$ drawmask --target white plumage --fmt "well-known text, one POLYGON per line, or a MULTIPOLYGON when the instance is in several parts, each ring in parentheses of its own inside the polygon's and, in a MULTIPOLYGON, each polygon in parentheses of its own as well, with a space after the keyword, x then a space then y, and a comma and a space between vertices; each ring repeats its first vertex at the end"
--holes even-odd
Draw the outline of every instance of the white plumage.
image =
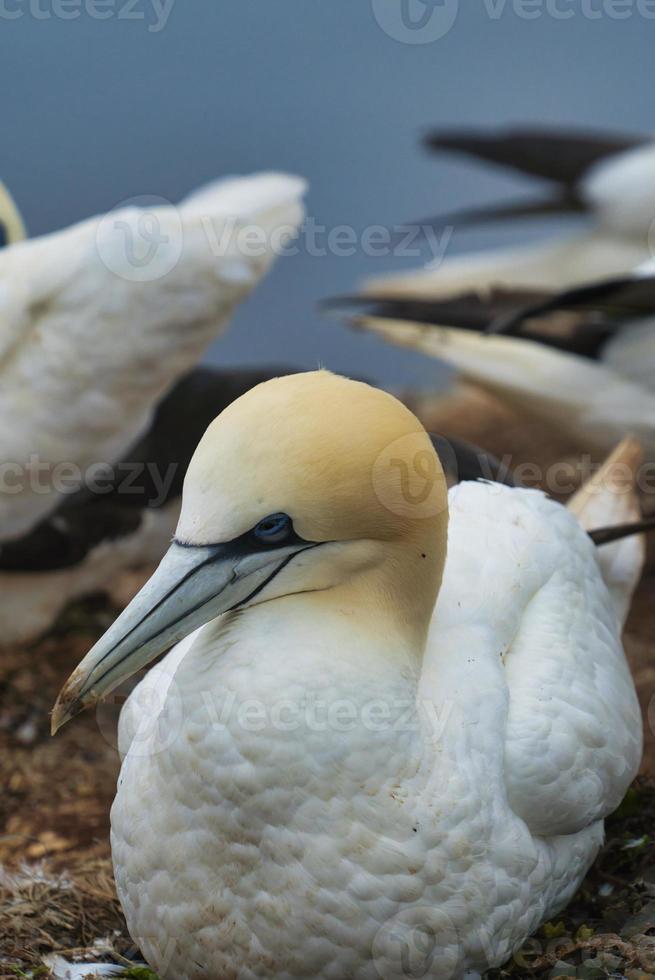
POLYGON ((450 490, 446 564, 436 606, 446 529, 443 475, 433 471, 436 506, 424 509, 423 485, 429 442, 415 418, 387 395, 322 373, 267 383, 238 401, 208 430, 189 471, 177 541, 156 576, 78 668, 54 708, 55 727, 155 654, 175 634, 184 639, 131 696, 121 720, 121 751, 126 752, 112 814, 112 844, 118 890, 132 936, 164 980, 204 980, 208 977, 367 978, 427 975, 450 980, 503 963, 536 927, 568 902, 602 844, 604 817, 619 803, 640 762, 641 728, 638 704, 620 641, 621 621, 602 578, 594 545, 571 512, 534 491, 470 482, 450 490), (253 541, 252 518, 276 509, 293 514, 294 532, 264 554, 253 541), (214 555, 219 555, 202 627, 193 633, 214 555), (216 617, 237 602, 241 611, 216 617))
MULTIPOLYGON (((633 432, 641 439, 650 458, 655 457, 655 337, 650 320, 624 325, 603 348, 598 361, 542 346, 520 338, 477 335, 451 324, 408 326, 399 315, 398 323, 365 316, 358 323, 395 343, 422 351, 453 366, 459 374, 502 396, 521 411, 527 410, 570 432, 589 447, 609 452, 621 437, 633 432)), ((481 302, 495 290, 516 291, 519 307, 521 291, 555 293, 574 286, 628 274, 652 261, 653 225, 655 218, 655 143, 649 141, 599 160, 582 174, 574 193, 589 208, 590 229, 539 243, 473 253, 430 264, 422 270, 377 278, 364 284, 364 297, 449 301, 475 293, 481 302)))
POLYGON ((500 396, 520 411, 527 411, 572 435, 590 449, 608 452, 627 434, 633 434, 640 440, 649 459, 655 459, 655 388, 652 384, 652 369, 655 365, 655 336, 643 322, 623 328, 615 343, 610 342, 607 360, 596 361, 536 343, 526 338, 489 335, 436 325, 366 316, 357 319, 358 324, 395 344, 415 349, 452 365, 461 376, 500 396), (644 341, 630 363, 639 378, 635 380, 615 369, 614 364, 620 359, 627 360, 630 341, 638 336, 644 341), (646 376, 649 385, 642 384, 641 374, 646 376))
POLYGON ((123 574, 138 567, 146 577, 166 552, 179 517, 183 475, 206 427, 229 402, 261 381, 288 371, 272 367, 264 369, 228 369, 196 368, 175 385, 153 409, 150 427, 116 464, 116 477, 97 496, 86 491, 67 496, 60 507, 40 521, 26 536, 0 543, 0 645, 31 642, 44 633, 69 602, 91 595, 120 592, 123 574))
POLYGON ((76 474, 98 463, 114 463, 147 427, 154 405, 175 380, 197 362, 218 332, 225 327, 234 309, 265 274, 280 247, 293 235, 302 219, 303 180, 283 174, 269 173, 220 181, 189 197, 178 206, 127 207, 52 234, 12 245, 0 253, 0 455, 7 492, 0 494, 0 539, 19 537, 50 511, 75 484, 76 474))
POLYGON ((655 143, 652 139, 599 161, 586 173, 581 183, 580 193, 601 226, 622 237, 648 241, 652 238, 655 215, 655 143))
POLYGON ((568 902, 602 843, 602 819, 617 806, 637 770, 641 749, 638 705, 592 545, 566 510, 535 492, 468 483, 450 491, 449 556, 418 691, 429 725, 413 710, 418 693, 408 658, 404 676, 379 671, 379 651, 363 648, 350 623, 341 631, 312 620, 282 623, 266 602, 229 629, 219 621, 202 628, 174 670, 167 658, 159 669, 168 686, 158 720, 149 715, 150 747, 143 731, 124 763, 112 816, 112 844, 119 892, 130 928, 146 957, 161 970, 162 954, 171 956, 162 976, 179 980, 213 976, 346 977, 403 976, 399 954, 412 948, 412 928, 437 926, 452 941, 432 953, 429 976, 460 977, 457 962, 482 969, 502 963, 529 933, 568 902), (289 732, 276 728, 269 709, 309 697, 313 691, 362 712, 375 702, 394 706, 386 732, 356 730, 336 736, 300 725, 289 732), (240 725, 247 705, 269 708, 251 732, 240 725), (372 953, 377 939, 380 950, 377 966, 372 953))

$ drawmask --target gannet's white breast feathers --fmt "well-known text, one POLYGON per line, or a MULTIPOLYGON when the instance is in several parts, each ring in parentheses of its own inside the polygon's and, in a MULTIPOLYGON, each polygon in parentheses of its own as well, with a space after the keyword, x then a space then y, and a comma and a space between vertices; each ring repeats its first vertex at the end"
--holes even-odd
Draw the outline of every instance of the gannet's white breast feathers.
POLYGON ((173 685, 176 671, 204 627, 200 627, 178 643, 163 660, 153 666, 146 675, 134 688, 125 702, 120 712, 117 735, 117 748, 121 760, 125 759, 136 738, 136 752, 144 748, 158 722, 159 713, 164 711, 169 693, 173 685))
MULTIPOLYGON (((152 406, 177 377, 191 368, 228 320, 237 303, 254 287, 302 218, 303 180, 285 175, 263 174, 214 184, 178 207, 126 208, 38 239, 21 242, 0 253, 0 456, 25 468, 31 456, 49 465, 64 461, 84 469, 97 461, 114 462, 146 427, 152 406), (244 225, 255 227, 256 248, 252 236, 238 237, 244 225)), ((21 535, 57 503, 57 493, 35 493, 31 481, 19 493, 3 494, 0 503, 0 537, 21 535)))
POLYGON ((467 699, 468 672, 493 671, 494 663, 502 665, 508 700, 495 721, 499 736, 505 725, 503 770, 512 810, 525 820, 533 834, 546 837, 575 833, 611 812, 619 803, 637 771, 641 755, 641 720, 634 687, 621 645, 617 617, 601 577, 594 546, 571 513, 537 491, 510 489, 493 484, 465 483, 451 490, 448 559, 433 621, 424 684, 442 685, 444 677, 457 678, 457 697, 467 699))

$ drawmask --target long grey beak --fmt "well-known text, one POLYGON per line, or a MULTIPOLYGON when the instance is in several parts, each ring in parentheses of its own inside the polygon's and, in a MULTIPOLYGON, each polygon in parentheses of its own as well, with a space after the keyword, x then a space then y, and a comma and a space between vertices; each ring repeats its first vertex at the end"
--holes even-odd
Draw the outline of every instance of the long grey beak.
POLYGON ((52 712, 51 729, 53 734, 86 706, 96 702, 161 653, 199 627, 221 614, 241 606, 254 598, 297 553, 313 545, 305 543, 258 552, 245 552, 230 543, 208 546, 187 546, 174 542, 151 578, 104 635, 98 641, 75 670, 62 689, 52 712))

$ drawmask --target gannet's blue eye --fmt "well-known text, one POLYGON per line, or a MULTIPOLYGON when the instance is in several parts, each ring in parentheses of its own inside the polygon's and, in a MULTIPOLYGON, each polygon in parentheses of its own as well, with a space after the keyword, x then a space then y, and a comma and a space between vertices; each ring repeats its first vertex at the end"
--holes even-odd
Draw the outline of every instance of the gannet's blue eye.
POLYGON ((262 519, 253 529, 253 533, 256 539, 262 543, 267 544, 280 544, 287 540, 291 535, 293 531, 293 527, 290 517, 283 513, 277 513, 262 519))

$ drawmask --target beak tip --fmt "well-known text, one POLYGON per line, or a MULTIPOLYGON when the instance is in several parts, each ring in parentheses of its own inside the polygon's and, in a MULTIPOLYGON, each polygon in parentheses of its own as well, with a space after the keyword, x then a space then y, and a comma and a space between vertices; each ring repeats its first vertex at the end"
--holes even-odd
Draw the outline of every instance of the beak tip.
POLYGON ((51 735, 55 735, 60 728, 83 710, 85 702, 80 696, 80 691, 82 684, 82 679, 77 669, 61 690, 51 713, 51 735))
POLYGON ((76 699, 71 700, 67 699, 63 700, 60 696, 55 704, 51 716, 51 735, 54 736, 65 724, 71 720, 83 710, 85 706, 80 700, 76 699))
POLYGON ((51 714, 51 735, 54 736, 57 732, 73 715, 70 710, 73 706, 67 699, 63 700, 61 694, 55 704, 51 714))

